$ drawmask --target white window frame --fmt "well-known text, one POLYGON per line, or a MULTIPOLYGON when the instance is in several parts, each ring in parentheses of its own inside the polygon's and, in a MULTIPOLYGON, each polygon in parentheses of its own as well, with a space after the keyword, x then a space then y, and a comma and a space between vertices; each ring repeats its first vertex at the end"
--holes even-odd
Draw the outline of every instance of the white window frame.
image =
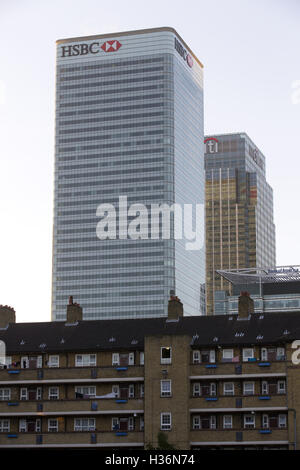
POLYGON ((269 385, 267 381, 262 381, 262 395, 268 395, 269 393, 269 385))
POLYGON ((279 414, 278 417, 278 428, 286 428, 287 426, 287 415, 285 414, 279 414))
POLYGON ((285 358, 285 353, 286 355, 285 348, 283 347, 277 347, 276 352, 276 359, 279 360, 285 360, 283 359, 281 358, 285 358))
POLYGON ((268 359, 268 352, 267 348, 261 348, 261 361, 267 361, 268 359))
POLYGON ((216 429, 216 423, 217 423, 216 419, 216 415, 211 415, 210 418, 210 429, 216 429))
POLYGON ((96 366, 96 354, 76 354, 75 359, 75 367, 91 367, 96 366))
POLYGON ((0 390, 0 401, 9 401, 11 398, 11 389, 9 388, 1 387, 0 390))
POLYGON ((286 394, 286 381, 284 380, 278 380, 277 385, 277 393, 280 394, 286 394), (283 387, 280 386, 282 383, 283 387))
POLYGON ((216 382, 211 382, 210 385, 210 395, 212 396, 216 396, 217 388, 216 382))
POLYGON ((6 432, 10 432, 10 419, 5 418, 1 418, 0 421, 0 433, 3 432, 3 433, 6 432))
POLYGON ((234 356, 234 350, 232 349, 223 349, 222 352, 222 358, 225 360, 232 360, 234 356), (228 356, 228 357, 225 356, 229 355, 228 356))
POLYGON ((225 414, 227 415, 223 415, 223 429, 232 429, 233 427, 233 416, 231 415, 225 414), (225 422, 228 421, 230 422, 225 422))
POLYGON ((49 387, 48 392, 48 399, 51 400, 58 400, 59 398, 59 387, 55 386, 53 387, 49 387))
POLYGON ((172 414, 169 412, 162 412, 160 415, 160 429, 163 431, 170 431, 172 428, 172 414), (167 420, 166 421, 166 422, 163 421, 167 420))
POLYGON ((58 368, 59 366, 59 355, 49 355, 48 363, 48 367, 51 368, 58 368))
POLYGON ((144 356, 144 352, 140 352, 139 359, 140 361, 140 365, 144 365, 144 358, 145 360, 144 356))
POLYGON ((193 350, 192 356, 192 360, 193 364, 200 364, 201 362, 201 355, 200 350, 193 350))
POLYGON ((255 429, 255 415, 253 414, 245 414, 244 417, 244 429, 255 429), (247 419, 251 418, 252 423, 251 421, 250 423, 248 422, 247 424, 247 419))
POLYGON ((201 386, 199 382, 195 382, 197 383, 193 383, 193 397, 200 397, 201 395, 201 386))
POLYGON ((226 396, 234 396, 235 392, 235 386, 234 382, 224 382, 223 385, 223 395, 226 396), (226 390, 226 386, 230 386, 231 390, 226 390))
POLYGON ((38 356, 37 359, 37 368, 42 368, 43 366, 43 358, 42 356, 38 356))
POLYGON ((58 432, 58 419, 54 418, 49 418, 48 421, 48 432, 58 432))
POLYGON ((243 348, 243 362, 248 362, 249 359, 254 359, 254 348, 243 348), (249 353, 251 354, 248 354, 249 353))
POLYGON ((135 396, 135 388, 134 384, 129 384, 128 391, 128 398, 133 399, 135 396))
POLYGON ((269 429, 269 415, 265 414, 263 414, 262 419, 262 428, 265 429, 269 429))
POLYGON ((255 382, 251 381, 245 381, 243 384, 243 395, 250 396, 255 394, 255 382), (250 385, 250 391, 248 390, 247 392, 247 387, 249 387, 250 385))
POLYGON ((21 357, 21 368, 25 368, 28 369, 29 367, 29 360, 28 356, 25 356, 21 357), (26 365, 26 367, 24 367, 24 362, 26 365))
POLYGON ((119 385, 112 385, 112 393, 114 393, 115 397, 115 398, 119 398, 120 396, 120 389, 119 385))
POLYGON ((130 352, 128 356, 128 365, 130 366, 134 366, 135 364, 135 354, 134 352, 130 352))
POLYGON ((216 351, 213 349, 209 351, 209 362, 211 363, 215 363, 216 361, 216 351))
POLYGON ((120 354, 118 353, 112 353, 112 365, 115 366, 119 366, 120 364, 120 354))
POLYGON ((27 420, 25 419, 20 419, 19 422, 19 432, 27 432, 27 420))
POLYGON ((89 398, 93 398, 96 397, 96 386, 87 386, 81 385, 83 386, 75 386, 75 394, 77 393, 88 396, 89 398))
POLYGON ((77 432, 84 432, 95 431, 96 429, 96 418, 84 417, 79 418, 78 417, 74 418, 74 431, 77 432))
POLYGON ((140 398, 144 398, 144 391, 145 389, 144 384, 140 384, 139 390, 140 392, 140 398))
POLYGON ((23 387, 21 387, 20 390, 20 401, 23 401, 28 400, 28 389, 23 387))
POLYGON ((42 387, 37 387, 36 392, 36 400, 41 400, 42 398, 42 387))
POLYGON ((172 348, 170 347, 161 347, 161 358, 160 357, 161 361, 161 364, 171 364, 172 362, 172 348), (169 350, 170 354, 170 355, 171 356, 166 358, 162 357, 163 355, 163 351, 165 350, 169 350))
POLYGON ((116 431, 119 430, 119 418, 115 417, 112 417, 112 431, 116 431))
POLYGON ((171 397, 172 395, 172 381, 169 379, 164 379, 160 381, 160 396, 163 397, 171 397), (164 385, 167 385, 165 384, 169 384, 168 390, 164 390, 164 385))
POLYGON ((193 430, 201 429, 201 420, 199 415, 194 415, 196 416, 193 416, 192 422, 192 426, 193 430))
POLYGON ((128 420, 128 431, 134 431, 134 417, 130 416, 128 420))

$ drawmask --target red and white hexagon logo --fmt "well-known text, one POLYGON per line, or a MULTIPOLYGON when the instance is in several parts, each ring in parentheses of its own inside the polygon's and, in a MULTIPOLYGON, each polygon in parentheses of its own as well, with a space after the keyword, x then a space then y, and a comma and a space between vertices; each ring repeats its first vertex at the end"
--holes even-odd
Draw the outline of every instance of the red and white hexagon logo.
POLYGON ((118 50, 122 45, 119 41, 115 40, 110 40, 112 41, 106 41, 101 47, 101 49, 105 52, 114 52, 118 50))

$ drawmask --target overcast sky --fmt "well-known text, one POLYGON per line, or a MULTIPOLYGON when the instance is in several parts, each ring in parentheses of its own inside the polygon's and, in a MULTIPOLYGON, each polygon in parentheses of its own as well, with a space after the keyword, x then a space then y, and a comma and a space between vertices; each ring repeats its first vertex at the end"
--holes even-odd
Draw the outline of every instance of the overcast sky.
POLYGON ((277 244, 277 265, 300 264, 299 242, 300 234, 299 208, 300 168, 299 158, 300 100, 300 0, 154 0, 150 2, 138 0, 0 0, 0 218, 0 304, 12 305, 16 309, 18 321, 50 321, 52 244, 55 80, 55 40, 62 38, 164 26, 174 27, 204 64, 205 82, 205 134, 245 131, 266 156, 267 178, 274 191, 274 210, 277 244))

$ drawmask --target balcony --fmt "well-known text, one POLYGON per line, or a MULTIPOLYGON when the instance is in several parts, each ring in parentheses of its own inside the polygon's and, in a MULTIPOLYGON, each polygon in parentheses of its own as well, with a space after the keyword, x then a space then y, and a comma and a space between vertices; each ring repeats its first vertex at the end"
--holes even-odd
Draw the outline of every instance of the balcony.
POLYGON ((45 447, 67 447, 78 446, 82 447, 95 445, 95 447, 134 447, 143 448, 144 444, 144 433, 141 431, 130 431, 122 433, 114 431, 104 431, 102 432, 97 431, 93 432, 63 432, 41 433, 0 433, 0 448, 8 447, 45 447))
POLYGON ((190 397, 189 409, 205 409, 209 410, 220 409, 233 409, 239 410, 242 408, 254 409, 261 408, 286 408, 286 394, 280 395, 252 395, 230 396, 212 396, 190 397))
POLYGON ((58 383, 67 383, 69 382, 80 383, 96 381, 115 381, 135 378, 141 381, 144 376, 144 367, 139 365, 123 367, 119 366, 101 367, 81 367, 59 368, 21 369, 0 369, 0 384, 5 385, 11 383, 20 383, 24 384, 29 383, 49 383, 53 382, 58 383))
POLYGON ((264 362, 257 360, 256 361, 235 363, 231 362, 218 362, 214 364, 208 364, 204 363, 200 364, 191 364, 190 369, 190 376, 209 376, 209 377, 229 375, 236 376, 247 374, 248 375, 256 374, 257 375, 280 374, 279 376, 286 375, 286 368, 289 363, 285 361, 264 362))
POLYGON ((221 428, 213 430, 212 429, 192 430, 190 432, 190 439, 191 445, 199 445, 221 443, 236 444, 256 443, 263 444, 270 442, 278 442, 282 444, 288 444, 288 429, 271 429, 269 433, 261 433, 261 428, 253 429, 230 429, 226 430, 221 428))
POLYGON ((14 416, 30 414, 31 415, 39 415, 54 414, 59 415, 86 414, 86 413, 90 414, 129 413, 133 411, 139 413, 139 412, 143 413, 144 407, 144 400, 139 398, 126 400, 114 399, 92 399, 62 400, 50 400, 44 401, 40 400, 32 401, 28 401, 0 402, 0 416, 5 416, 7 415, 14 416), (8 405, 13 402, 14 406, 8 405))

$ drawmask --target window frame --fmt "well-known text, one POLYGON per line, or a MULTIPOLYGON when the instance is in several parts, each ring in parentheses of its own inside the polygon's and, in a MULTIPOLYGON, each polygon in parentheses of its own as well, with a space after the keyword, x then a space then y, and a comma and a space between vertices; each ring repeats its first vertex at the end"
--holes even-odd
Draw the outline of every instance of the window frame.
POLYGON ((160 396, 164 398, 168 397, 167 398, 172 396, 172 383, 171 379, 162 379, 160 382, 160 396), (168 382, 169 386, 169 389, 166 391, 163 390, 163 384, 167 384, 168 382))
POLYGON ((58 432, 59 427, 58 424, 58 419, 56 418, 48 418, 48 432, 58 432), (54 422, 55 422, 55 426, 51 425, 51 421, 54 422))
POLYGON ((161 412, 160 415, 160 430, 163 431, 171 431, 172 427, 172 416, 171 412, 161 412), (164 418, 168 418, 168 422, 166 423, 164 423, 164 418))
POLYGON ((224 414, 226 415, 223 415, 223 429, 232 429, 233 427, 233 415, 228 414, 224 414), (226 419, 227 419, 230 418, 230 424, 229 426, 226 422, 225 424, 226 419))
POLYGON ((249 359, 254 359, 254 348, 243 348, 243 362, 249 362, 249 359), (249 356, 246 357, 245 353, 248 351, 251 351, 251 357, 249 356))
POLYGON ((160 363, 165 365, 170 364, 172 364, 172 347, 163 346, 165 347, 161 347, 160 356, 160 363), (169 351, 169 357, 163 357, 163 351, 165 351, 165 350, 169 351))
POLYGON ((75 357, 75 367, 95 367, 97 363, 97 355, 94 353, 90 353, 92 354, 76 354, 75 357), (79 357, 83 358, 82 359, 82 364, 79 364, 79 357), (89 358, 89 360, 87 364, 84 363, 86 358, 89 358), (94 357, 95 361, 91 361, 91 358, 94 357))
POLYGON ((48 367, 51 368, 59 368, 59 355, 49 355, 48 362, 48 367), (52 362, 55 357, 56 359, 56 361, 52 362))
POLYGON ((243 395, 247 396, 251 396, 255 395, 255 382, 253 381, 244 381, 243 384, 243 395), (246 386, 247 386, 251 385, 251 389, 252 389, 251 393, 246 393, 246 386))
POLYGON ((235 386, 234 382, 224 382, 223 385, 223 395, 226 396, 234 396, 235 394, 235 386), (232 385, 232 393, 228 393, 225 389, 225 387, 228 385, 232 385))

